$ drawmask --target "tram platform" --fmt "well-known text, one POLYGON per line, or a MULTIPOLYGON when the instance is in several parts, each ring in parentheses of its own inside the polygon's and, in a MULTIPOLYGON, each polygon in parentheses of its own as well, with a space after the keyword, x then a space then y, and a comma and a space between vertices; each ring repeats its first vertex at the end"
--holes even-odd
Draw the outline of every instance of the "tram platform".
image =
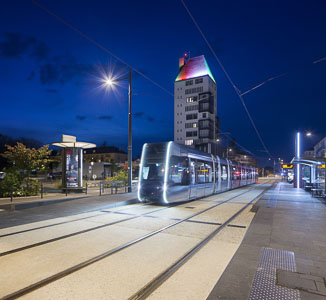
POLYGON ((289 184, 280 181, 258 201, 253 208, 257 212, 239 248, 221 277, 209 295, 208 300, 223 299, 251 299, 295 299, 308 300, 313 299, 317 300, 326 299, 326 206, 323 200, 314 198, 302 189, 295 189, 289 184))

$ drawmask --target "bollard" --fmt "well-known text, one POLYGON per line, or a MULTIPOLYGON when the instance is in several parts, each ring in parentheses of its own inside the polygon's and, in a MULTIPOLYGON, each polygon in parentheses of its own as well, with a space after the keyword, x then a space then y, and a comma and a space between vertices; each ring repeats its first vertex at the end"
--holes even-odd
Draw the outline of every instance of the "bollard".
POLYGON ((68 191, 67 186, 65 190, 66 190, 66 197, 68 193, 68 191))
POLYGON ((117 183, 115 183, 115 194, 117 194, 117 183))
POLYGON ((103 184, 103 188, 102 192, 104 195, 105 191, 105 181, 103 184))
POLYGON ((86 192, 85 190, 86 194, 87 195, 88 182, 87 184, 86 182, 86 192))
POLYGON ((111 181, 111 196, 113 193, 113 183, 111 181))
POLYGON ((126 194, 126 181, 124 184, 125 192, 126 194))
POLYGON ((43 183, 41 183, 41 199, 43 199, 43 183))
POLYGON ((11 202, 13 202, 13 185, 11 185, 11 202))
POLYGON ((99 194, 101 197, 102 193, 102 182, 100 182, 99 194))

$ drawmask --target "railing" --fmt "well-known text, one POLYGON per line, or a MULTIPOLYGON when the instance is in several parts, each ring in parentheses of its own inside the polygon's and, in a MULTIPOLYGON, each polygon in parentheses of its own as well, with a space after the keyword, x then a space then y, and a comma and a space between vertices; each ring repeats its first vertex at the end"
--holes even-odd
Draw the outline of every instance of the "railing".
MULTIPOLYGON (((129 187, 127 183, 123 181, 97 181, 95 182, 87 182, 84 187, 75 190, 88 195, 90 194, 95 196, 98 195, 100 196, 107 195, 119 194, 128 192, 129 187)), ((15 198, 18 199, 24 199, 22 198, 32 199, 32 198, 36 199, 39 197, 42 199, 52 196, 68 196, 69 192, 74 192, 74 189, 56 187, 52 184, 43 180, 40 184, 40 189, 38 195, 28 196, 19 196, 12 185, 10 189, 10 193, 9 197, 4 198, 0 198, 0 200, 3 199, 9 198, 12 203, 15 198)), ((132 186, 134 190, 137 186, 135 181, 132 186)))

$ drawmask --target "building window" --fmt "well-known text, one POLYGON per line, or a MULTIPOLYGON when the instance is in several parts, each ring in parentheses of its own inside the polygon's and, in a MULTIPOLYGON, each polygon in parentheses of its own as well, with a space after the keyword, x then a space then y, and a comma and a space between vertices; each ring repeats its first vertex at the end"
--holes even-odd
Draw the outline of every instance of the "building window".
POLYGON ((185 91, 185 95, 186 94, 198 93, 203 92, 203 87, 199 87, 195 88, 187 89, 185 91))
POLYGON ((195 122, 191 123, 185 123, 185 128, 197 128, 197 123, 195 122))
POLYGON ((192 96, 194 97, 188 97, 186 98, 186 102, 189 103, 196 102, 198 98, 197 96, 192 96))
POLYGON ((195 79, 195 84, 203 83, 203 78, 197 78, 199 79, 195 79))
POLYGON ((190 80, 186 81, 185 85, 188 86, 193 85, 193 80, 190 80))
POLYGON ((190 137, 197 136, 197 131, 190 131, 186 132, 186 137, 190 137))
POLYGON ((202 115, 203 118, 206 118, 207 116, 206 112, 205 114, 204 112, 202 115))
POLYGON ((198 105, 192 105, 190 106, 186 106, 185 108, 186 113, 187 111, 198 110, 198 105))
POLYGON ((185 145, 191 146, 192 144, 193 146, 194 140, 192 139, 190 140, 185 140, 185 145))
POLYGON ((197 114, 187 114, 186 116, 186 120, 198 119, 197 118, 197 114))

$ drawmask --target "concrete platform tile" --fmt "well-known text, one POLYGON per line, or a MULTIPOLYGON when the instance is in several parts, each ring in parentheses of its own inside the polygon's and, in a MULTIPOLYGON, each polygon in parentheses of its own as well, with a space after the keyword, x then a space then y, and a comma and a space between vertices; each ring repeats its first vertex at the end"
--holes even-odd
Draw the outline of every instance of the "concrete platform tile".
POLYGON ((163 232, 166 234, 169 234, 177 236, 189 237, 194 238, 203 239, 205 238, 217 228, 219 227, 218 225, 214 225, 198 223, 188 222, 183 222, 179 224, 170 228, 163 232))
POLYGON ((242 241, 246 233, 246 229, 240 228, 238 228, 226 227, 214 237, 213 238, 212 240, 219 242, 220 241, 226 243, 235 244, 239 245, 242 241))
POLYGON ((0 258, 0 279, 1 285, 0 294, 0 298, 15 291, 65 269, 118 246, 149 233, 149 231, 128 228, 124 228, 114 225, 109 227, 104 228, 91 232, 72 237, 67 240, 63 240, 30 249, 0 258))
POLYGON ((231 205, 226 203, 223 204, 212 209, 192 218, 191 219, 191 220, 207 222, 212 222, 223 223, 240 209, 238 206, 231 205))
POLYGON ((156 218, 142 217, 138 217, 140 218, 133 219, 127 222, 123 222, 116 225, 120 227, 125 227, 129 228, 138 229, 149 231, 151 232, 159 229, 174 223, 177 221, 173 220, 163 219, 156 218))
POLYGON ((182 256, 185 252, 196 244, 200 240, 166 234, 159 234, 140 243, 130 247, 110 257, 104 259, 66 277, 58 280, 23 297, 22 299, 40 299, 44 300, 49 299, 67 299, 71 300, 90 299, 115 299, 113 300, 127 299, 136 291, 169 266, 178 258, 182 256))

